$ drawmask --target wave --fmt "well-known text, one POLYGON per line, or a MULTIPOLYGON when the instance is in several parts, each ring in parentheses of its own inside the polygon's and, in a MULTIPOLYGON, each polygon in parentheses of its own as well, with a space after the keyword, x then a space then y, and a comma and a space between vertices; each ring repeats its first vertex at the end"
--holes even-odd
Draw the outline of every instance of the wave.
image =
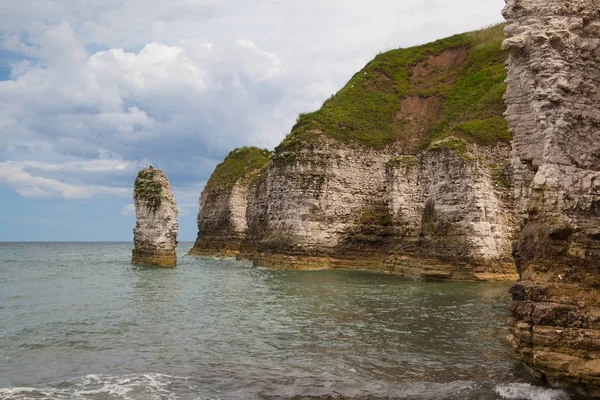
POLYGON ((162 400, 189 399, 210 400, 219 400, 215 398, 201 395, 201 390, 189 382, 191 378, 177 377, 155 373, 145 373, 119 376, 92 374, 73 380, 57 383, 45 388, 16 387, 0 389, 0 399, 7 400, 52 399, 60 400, 85 399, 103 400, 107 399, 139 400, 137 399, 162 400))
POLYGON ((71 380, 56 383, 44 388, 21 387, 0 389, 0 399, 7 400, 51 399, 62 400, 110 400, 114 399, 135 400, 176 400, 191 399, 200 400, 241 399, 273 399, 306 400, 357 399, 450 400, 481 399, 512 400, 571 400, 570 396, 564 391, 535 386, 524 383, 505 383, 462 381, 441 383, 418 381, 400 383, 380 382, 370 382, 361 387, 350 385, 346 387, 328 384, 313 385, 317 382, 306 385, 269 385, 256 387, 257 382, 233 382, 229 379, 227 384, 209 389, 206 385, 211 386, 207 381, 200 383, 196 378, 172 376, 156 373, 143 373, 118 376, 94 374, 71 380))
POLYGON ((558 389, 551 389, 543 387, 535 386, 525 383, 511 383, 507 384, 498 385, 495 390, 498 395, 503 399, 510 400, 568 400, 571 398, 565 391, 558 389))

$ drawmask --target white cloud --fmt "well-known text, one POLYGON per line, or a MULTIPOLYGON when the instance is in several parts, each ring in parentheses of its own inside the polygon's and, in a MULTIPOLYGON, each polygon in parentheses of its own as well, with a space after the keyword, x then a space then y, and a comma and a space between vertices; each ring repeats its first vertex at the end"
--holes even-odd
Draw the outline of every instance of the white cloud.
POLYGON ((61 198, 69 200, 78 199, 89 199, 103 197, 124 197, 131 196, 131 188, 117 187, 106 185, 85 183, 91 175, 99 172, 108 174, 134 168, 134 165, 118 161, 104 160, 96 160, 94 161, 81 161, 56 164, 37 162, 0 162, 0 184, 4 184, 14 188, 20 194, 24 197, 33 198, 61 198), (68 182, 64 179, 56 177, 77 177, 77 182, 68 182))
MULTIPOLYGON (((119 158, 134 161, 149 159, 162 165, 187 159, 189 163, 204 164, 198 157, 212 161, 214 153, 224 154, 233 146, 261 141, 265 133, 252 128, 258 110, 266 119, 268 111, 260 112, 262 99, 259 87, 274 86, 280 82, 269 82, 281 74, 283 67, 280 59, 249 41, 214 44, 196 40, 183 40, 175 46, 152 41, 136 52, 115 48, 87 54, 69 24, 63 23, 48 28, 31 38, 41 38, 37 44, 16 42, 12 35, 9 41, 13 49, 18 49, 28 56, 36 56, 37 61, 22 61, 14 64, 11 79, 0 82, 0 153, 7 159, 30 161, 58 162, 71 159, 119 158), (52 58, 51 53, 70 56, 61 61, 52 58)), ((66 197, 80 197, 69 190, 33 191, 29 189, 20 191, 27 196, 49 196, 59 191, 66 197)), ((278 133, 277 137, 265 138, 272 147, 285 132, 278 133)), ((278 86, 271 102, 275 103, 281 96, 282 86, 278 86)), ((210 170, 202 170, 199 179, 205 179, 210 170)), ((10 185, 19 187, 14 181, 10 185)))
POLYGON ((122 97, 143 94, 154 91, 167 92, 188 89, 199 92, 206 88, 206 77, 200 65, 196 65, 189 60, 183 47, 175 46, 169 46, 154 42, 148 44, 138 53, 132 53, 126 52, 122 49, 112 49, 94 54, 87 61, 90 71, 96 75, 99 81, 109 85, 117 85, 122 97))
POLYGON ((136 215, 135 208, 134 204, 127 204, 122 210, 122 215, 127 216, 134 216, 136 215))
POLYGON ((197 210, 197 198, 214 165, 232 148, 242 145, 275 146, 289 131, 297 114, 315 109, 380 50, 417 44, 499 21, 503 0, 485 0, 475 3, 465 0, 374 0, 368 3, 356 0, 252 1, 187 1, 121 0, 89 1, 6 0, 0 18, 0 48, 19 55, 7 80, 0 81, 0 159, 11 161, 0 163, 0 182, 28 197, 78 199, 93 196, 128 196, 137 166, 150 161, 164 169, 178 195, 182 214, 194 215, 197 210), (124 172, 105 164, 125 162, 124 172))
POLYGON ((119 133, 133 133, 136 127, 144 129, 153 127, 155 123, 154 119, 150 118, 145 111, 141 111, 135 106, 133 106, 128 108, 125 112, 119 112, 101 113, 97 114, 97 120, 113 128, 119 133))

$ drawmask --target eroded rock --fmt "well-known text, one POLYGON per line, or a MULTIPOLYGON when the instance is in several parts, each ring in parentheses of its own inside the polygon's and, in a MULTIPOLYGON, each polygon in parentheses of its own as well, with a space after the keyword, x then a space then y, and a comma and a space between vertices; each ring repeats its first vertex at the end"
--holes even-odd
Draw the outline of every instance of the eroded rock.
MULTIPOLYGON (((491 148, 462 143, 461 148, 455 149, 456 139, 438 144, 417 155, 395 156, 392 150, 369 150, 344 147, 332 141, 297 149, 293 152, 281 151, 265 159, 263 168, 231 180, 227 186, 218 184, 222 169, 230 160, 219 166, 203 192, 198 220, 200 231, 191 255, 234 256, 250 259, 258 265, 279 269, 321 269, 325 268, 372 269, 411 277, 433 279, 490 280, 517 279, 511 255, 511 241, 515 235, 516 220, 509 178, 502 178, 503 173, 511 174, 507 161, 511 149, 503 143, 491 148)), ((243 165, 251 164, 252 153, 242 151, 231 153, 248 156, 243 165)))
POLYGON ((222 163, 218 165, 206 185, 200 197, 200 206, 197 221, 199 231, 197 239, 189 254, 228 257, 235 256, 239 254, 242 241, 244 240, 248 226, 247 210, 253 197, 249 192, 253 179, 259 175, 268 162, 271 152, 251 146, 239 149, 233 150, 222 163))
POLYGON ((600 354, 593 338, 598 336, 597 323, 600 271, 600 159, 600 23, 600 3, 596 0, 508 0, 503 13, 508 23, 505 29, 507 37, 502 47, 509 52, 506 102, 508 107, 506 115, 514 138, 512 162, 515 176, 515 189, 520 212, 523 217, 519 248, 524 281, 512 289, 515 302, 511 308, 512 318, 519 322, 511 325, 511 338, 518 355, 536 376, 545 378, 550 385, 569 388, 592 395, 599 394, 600 354))
POLYGON ((163 171, 151 166, 140 171, 135 181, 133 197, 136 213, 136 226, 134 230, 134 243, 135 247, 132 253, 132 265, 151 265, 169 267, 175 267, 177 261, 176 252, 178 229, 178 209, 175 202, 169 181, 163 171))

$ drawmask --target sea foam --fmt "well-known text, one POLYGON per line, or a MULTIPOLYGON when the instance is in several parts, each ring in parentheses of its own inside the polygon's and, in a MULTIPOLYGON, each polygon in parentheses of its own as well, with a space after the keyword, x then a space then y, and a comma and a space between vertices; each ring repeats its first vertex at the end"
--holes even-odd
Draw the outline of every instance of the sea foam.
POLYGON ((507 384, 498 385, 495 390, 498 395, 507 400, 569 400, 570 396, 562 390, 545 388, 525 383, 511 383, 507 384))

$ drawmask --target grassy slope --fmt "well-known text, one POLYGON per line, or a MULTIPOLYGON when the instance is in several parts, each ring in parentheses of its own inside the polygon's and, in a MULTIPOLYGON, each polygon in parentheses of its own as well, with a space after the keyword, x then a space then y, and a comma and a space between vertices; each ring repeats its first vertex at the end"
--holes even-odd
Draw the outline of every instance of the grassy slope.
POLYGON ((208 182, 206 186, 215 189, 230 189, 240 179, 249 179, 258 174, 263 167, 268 163, 271 152, 265 149, 261 149, 256 147, 243 147, 231 151, 222 163, 218 164, 208 182))
POLYGON ((350 80, 343 89, 326 101, 320 110, 300 115, 291 133, 276 150, 291 150, 298 146, 318 140, 319 131, 341 142, 353 143, 372 148, 380 149, 394 142, 403 131, 394 117, 398 109, 400 100, 409 95, 442 97, 442 106, 429 135, 420 146, 425 149, 432 141, 454 134, 466 140, 484 144, 492 144, 500 140, 507 141, 511 138, 503 114, 506 109, 502 99, 506 86, 504 82, 506 75, 504 67, 505 56, 500 49, 503 38, 503 24, 478 31, 461 34, 413 48, 392 50, 378 55, 350 80), (439 54, 446 50, 461 47, 469 47, 469 55, 453 85, 443 81, 424 92, 417 92, 411 83, 411 67, 425 59, 427 55, 439 54), (389 79, 382 81, 382 75, 389 79))

